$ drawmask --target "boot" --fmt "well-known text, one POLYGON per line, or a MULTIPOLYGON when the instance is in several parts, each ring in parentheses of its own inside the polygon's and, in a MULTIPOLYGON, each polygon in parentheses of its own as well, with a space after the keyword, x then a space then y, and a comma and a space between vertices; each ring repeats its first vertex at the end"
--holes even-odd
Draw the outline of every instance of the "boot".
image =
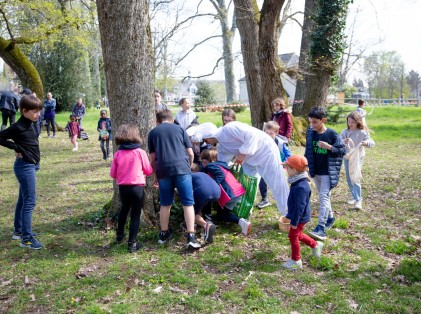
POLYGON ((142 247, 142 244, 138 242, 128 242, 128 250, 130 253, 134 253, 142 247))

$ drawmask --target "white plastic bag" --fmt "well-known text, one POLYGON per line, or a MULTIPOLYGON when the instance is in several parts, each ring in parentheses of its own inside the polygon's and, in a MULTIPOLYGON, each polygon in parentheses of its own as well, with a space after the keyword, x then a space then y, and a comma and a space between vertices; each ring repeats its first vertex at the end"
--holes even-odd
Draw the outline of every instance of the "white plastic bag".
POLYGON ((360 184, 362 179, 361 165, 360 161, 363 147, 362 146, 360 142, 356 147, 352 139, 349 139, 348 143, 346 144, 349 151, 349 152, 343 157, 349 161, 349 165, 348 169, 350 178, 352 184, 360 184))

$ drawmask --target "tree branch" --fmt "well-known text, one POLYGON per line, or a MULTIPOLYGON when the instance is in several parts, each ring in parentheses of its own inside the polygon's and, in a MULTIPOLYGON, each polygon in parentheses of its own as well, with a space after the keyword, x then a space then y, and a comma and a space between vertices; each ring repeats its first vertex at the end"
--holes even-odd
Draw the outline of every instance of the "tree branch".
POLYGON ((6 24, 8 32, 12 42, 15 42, 15 40, 11 29, 7 18, 5 13, 4 13, 3 9, 0 9, 0 13, 1 13, 6 24))
POLYGON ((175 63, 175 67, 176 66, 188 56, 196 47, 209 40, 215 38, 222 37, 222 35, 215 35, 206 38, 200 42, 195 44, 190 50, 175 63))
POLYGON ((219 63, 222 59, 223 61, 223 57, 220 57, 217 61, 215 66, 214 67, 212 72, 208 74, 194 77, 188 76, 184 77, 182 80, 183 83, 187 78, 198 79, 205 77, 210 76, 214 74, 219 65, 219 63))

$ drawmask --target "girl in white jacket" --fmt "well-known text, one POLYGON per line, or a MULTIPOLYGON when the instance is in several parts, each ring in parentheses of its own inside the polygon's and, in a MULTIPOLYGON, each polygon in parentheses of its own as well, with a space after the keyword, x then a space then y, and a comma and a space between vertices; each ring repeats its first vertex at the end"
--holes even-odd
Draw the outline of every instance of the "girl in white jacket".
POLYGON ((352 199, 348 201, 348 205, 355 205, 355 209, 360 210, 362 209, 362 203, 361 180, 357 180, 357 182, 353 182, 352 177, 353 172, 355 169, 350 168, 350 161, 347 157, 351 151, 351 149, 359 150, 359 172, 362 169, 363 159, 365 155, 365 151, 364 147, 374 147, 375 143, 370 137, 369 131, 363 122, 361 115, 357 112, 352 112, 347 117, 347 124, 348 128, 343 130, 340 135, 341 138, 346 146, 346 153, 344 160, 345 171, 348 185, 352 195, 352 199))

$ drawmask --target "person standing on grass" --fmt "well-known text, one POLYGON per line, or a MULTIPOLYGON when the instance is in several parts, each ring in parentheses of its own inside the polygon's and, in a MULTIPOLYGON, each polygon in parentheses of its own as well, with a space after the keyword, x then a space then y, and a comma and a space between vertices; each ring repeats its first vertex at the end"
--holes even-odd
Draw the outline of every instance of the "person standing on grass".
POLYGON ((367 114, 366 110, 364 110, 364 108, 366 104, 364 100, 363 99, 359 99, 358 102, 358 106, 356 110, 356 112, 360 115, 362 119, 362 122, 365 126, 366 124, 366 118, 365 118, 367 114))
POLYGON ((172 112, 168 109, 156 112, 157 126, 151 130, 148 136, 148 145, 151 163, 158 180, 160 196, 160 230, 158 243, 163 244, 167 242, 172 235, 172 231, 169 227, 170 210, 174 200, 174 189, 177 188, 180 200, 183 207, 184 214, 187 230, 187 246, 194 249, 202 247, 196 240, 194 229, 195 214, 194 211, 194 202, 191 171, 194 156, 191 142, 185 130, 178 125, 174 124, 172 112))
POLYGON ((78 98, 76 103, 74 105, 72 110, 72 114, 76 117, 76 120, 81 127, 82 127, 82 121, 84 116, 86 112, 86 108, 84 103, 83 105, 83 101, 82 98, 78 98))
POLYGON ((109 157, 110 150, 111 128, 111 119, 107 117, 107 110, 101 110, 100 115, 100 119, 98 120, 97 129, 99 133, 100 148, 101 148, 103 155, 103 159, 108 161, 109 157))
POLYGON ((75 114, 74 116, 72 113, 69 118, 70 120, 67 124, 65 128, 68 132, 71 140, 71 144, 74 146, 72 150, 75 151, 79 150, 78 149, 78 145, 77 140, 79 138, 81 138, 81 128, 79 124, 77 123, 75 114))
POLYGON ((50 138, 50 123, 52 128, 53 134, 53 138, 56 138, 56 129, 55 118, 56 100, 52 97, 52 93, 48 91, 46 100, 44 100, 44 118, 46 122, 46 126, 48 138, 50 138))
POLYGON ((288 174, 288 181, 290 184, 290 192, 288 198, 288 213, 286 216, 290 221, 290 228, 288 236, 291 246, 291 258, 281 266, 290 270, 302 269, 302 263, 300 253, 300 241, 312 248, 313 255, 316 257, 320 257, 324 244, 314 240, 302 232, 305 226, 311 219, 310 201, 311 191, 309 183, 309 179, 307 171, 308 167, 307 159, 303 156, 299 155, 294 155, 283 163, 288 174))
POLYGON ((0 104, 0 109, 2 116, 2 121, 1 130, 7 129, 6 128, 9 120, 9 126, 15 123, 15 118, 17 110, 18 112, 19 107, 18 88, 11 85, 10 90, 1 91, 0 104))
MULTIPOLYGON (((362 116, 356 111, 351 113, 347 117, 347 129, 345 129, 341 132, 340 136, 346 146, 346 153, 350 153, 349 143, 350 145, 351 140, 356 149, 360 150, 360 157, 359 161, 360 169, 362 168, 363 160, 365 155, 365 151, 364 147, 370 148, 375 146, 375 142, 370 138, 370 134, 368 129, 365 125, 362 120, 362 116)), ((345 172, 348 186, 350 190, 352 197, 347 203, 350 205, 355 205, 355 209, 360 210, 362 209, 362 195, 361 182, 351 182, 351 173, 350 164, 349 160, 345 158, 344 161, 345 172)))
POLYGON ((192 124, 198 124, 196 115, 193 110, 190 109, 190 100, 187 98, 182 98, 179 102, 179 104, 181 108, 177 113, 175 119, 175 123, 179 125, 185 130, 192 124))
POLYGON ((317 240, 326 240, 326 234, 325 230, 330 228, 334 224, 335 220, 333 216, 333 212, 330 199, 332 189, 338 185, 343 156, 345 153, 345 147, 339 135, 332 129, 326 127, 326 110, 321 107, 313 107, 307 115, 311 126, 307 129, 306 138, 305 156, 308 160, 309 172, 315 183, 319 196, 319 211, 318 224, 314 230, 308 233, 317 240))
POLYGON ((227 108, 229 109, 224 109, 222 112, 222 119, 223 125, 225 125, 231 122, 236 121, 236 115, 235 110, 227 108))
POLYGON ((144 202, 144 187, 146 183, 145 176, 152 176, 153 170, 145 151, 140 148, 142 141, 140 136, 138 127, 133 125, 121 124, 117 130, 115 137, 115 142, 119 147, 114 157, 110 171, 110 176, 115 180, 119 187, 119 193, 122 206, 118 215, 118 220, 116 236, 117 243, 121 243, 125 237, 124 230, 128 215, 130 211, 130 228, 128 242, 128 252, 133 253, 141 248, 141 243, 137 242, 137 237, 139 229, 141 212, 144 202))
POLYGON ((287 139, 287 143, 290 139, 292 134, 293 126, 290 113, 287 104, 286 104, 284 99, 280 97, 277 97, 279 98, 275 98, 272 102, 272 106, 273 110, 271 121, 276 121, 279 125, 279 134, 287 139))
POLYGON ((20 246, 23 247, 37 250, 42 248, 43 246, 39 241, 35 239, 36 233, 32 232, 32 215, 36 205, 36 171, 39 170, 40 154, 39 142, 34 123, 39 119, 40 110, 44 107, 40 100, 31 95, 21 97, 19 104, 21 115, 18 121, 6 129, 0 132, 0 145, 14 150, 16 154, 16 159, 14 165, 14 171, 19 184, 18 198, 15 210, 13 240, 21 240, 20 246))

